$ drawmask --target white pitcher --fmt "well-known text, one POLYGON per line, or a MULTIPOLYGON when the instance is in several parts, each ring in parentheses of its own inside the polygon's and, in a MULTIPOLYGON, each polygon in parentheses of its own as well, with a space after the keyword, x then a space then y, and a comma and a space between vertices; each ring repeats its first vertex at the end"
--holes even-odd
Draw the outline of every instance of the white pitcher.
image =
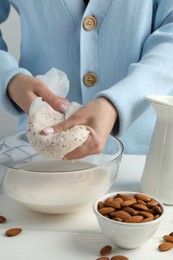
POLYGON ((146 97, 146 100, 150 101, 156 112, 157 118, 149 150, 144 168, 143 174, 141 180, 141 191, 157 198, 165 204, 173 205, 173 96, 166 96, 156 95, 146 97))

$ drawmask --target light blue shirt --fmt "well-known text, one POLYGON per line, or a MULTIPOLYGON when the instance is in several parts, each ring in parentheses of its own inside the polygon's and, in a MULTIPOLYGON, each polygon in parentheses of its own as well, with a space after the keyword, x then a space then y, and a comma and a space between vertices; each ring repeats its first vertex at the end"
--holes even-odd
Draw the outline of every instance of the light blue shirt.
POLYGON ((68 97, 71 101, 76 101, 82 104, 89 102, 93 99, 102 96, 108 97, 119 112, 119 131, 117 135, 124 145, 125 153, 143 154, 147 153, 151 138, 156 117, 149 103, 143 97, 153 94, 170 94, 173 89, 173 0, 90 0, 87 8, 82 0, 5 0, 0 0, 0 23, 4 22, 8 17, 11 5, 16 9, 20 16, 21 22, 21 53, 19 64, 7 51, 7 47, 0 33, 0 95, 1 103, 7 111, 19 116, 19 130, 25 129, 26 116, 13 104, 6 94, 7 86, 12 77, 19 73, 36 75, 46 73, 50 68, 54 67, 65 72, 70 80, 70 91, 68 97), (94 72, 98 79, 94 87, 87 87, 82 80, 86 72, 94 72), (88 16, 93 16, 96 20, 96 27, 92 30, 86 30, 83 25, 83 19, 88 16))

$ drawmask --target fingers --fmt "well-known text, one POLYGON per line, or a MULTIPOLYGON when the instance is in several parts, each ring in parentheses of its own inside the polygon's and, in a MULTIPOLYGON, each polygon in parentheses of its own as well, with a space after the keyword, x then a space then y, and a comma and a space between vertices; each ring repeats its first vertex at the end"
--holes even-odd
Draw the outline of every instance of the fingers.
POLYGON ((84 144, 64 156, 64 159, 71 160, 79 159, 87 156, 93 154, 97 154, 101 152, 104 146, 104 144, 112 128, 114 122, 115 116, 115 111, 109 103, 104 100, 97 100, 83 106, 76 112, 67 119, 56 125, 52 126, 48 129, 44 129, 44 134, 49 134, 58 133, 64 131, 73 127, 76 125, 85 125, 90 130, 90 134, 88 139, 86 140, 84 144), (106 119, 104 116, 106 113, 106 119))
POLYGON ((35 88, 35 92, 37 95, 38 96, 42 97, 42 99, 48 103, 51 107, 57 111, 64 113, 67 109, 69 105, 69 101, 65 98, 58 96, 51 91, 46 85, 38 80, 34 87, 35 88))
POLYGON ((64 128, 64 124, 62 123, 60 123, 57 125, 47 127, 42 130, 41 134, 46 135, 51 135, 52 134, 61 132, 67 130, 64 128))
POLYGON ((90 128, 90 134, 88 138, 85 142, 85 143, 71 152, 65 155, 64 158, 64 159, 69 160, 74 160, 83 158, 89 155, 101 153, 103 149, 104 144, 103 143, 103 142, 98 136, 94 130, 90 128))
MULTIPOLYGON (((90 134, 87 140, 79 147, 64 156, 64 159, 69 160, 73 160, 80 159, 92 154, 96 154, 101 153, 104 145, 104 143, 102 138, 99 138, 98 134, 91 128, 90 127, 86 127, 89 129, 90 133, 90 134)), ((57 125, 43 129, 43 134, 53 134, 56 132, 61 132, 66 130, 67 129, 71 128, 71 124, 69 120, 65 120, 57 125)))
POLYGON ((60 124, 53 125, 43 129, 41 134, 50 135, 50 134, 59 133, 63 131, 67 131, 66 130, 71 128, 75 126, 76 125, 74 121, 70 118, 71 119, 67 119, 59 123, 60 124))
POLYGON ((35 98, 40 97, 44 100, 52 107, 56 110, 60 112, 64 113, 67 108, 69 104, 69 101, 65 98, 60 97, 56 95, 40 80, 32 76, 19 74, 14 77, 13 78, 8 85, 8 89, 7 89, 9 97, 24 111, 28 113, 29 112, 29 108, 31 103, 35 98))
POLYGON ((73 114, 67 119, 66 119, 58 124, 50 126, 49 128, 51 127, 52 129, 47 132, 47 130, 45 128, 44 131, 45 134, 49 134, 48 132, 51 132, 51 134, 56 133, 63 132, 61 131, 66 131, 66 130, 71 128, 77 125, 86 125, 85 121, 83 121, 83 114, 82 114, 79 112, 73 114))

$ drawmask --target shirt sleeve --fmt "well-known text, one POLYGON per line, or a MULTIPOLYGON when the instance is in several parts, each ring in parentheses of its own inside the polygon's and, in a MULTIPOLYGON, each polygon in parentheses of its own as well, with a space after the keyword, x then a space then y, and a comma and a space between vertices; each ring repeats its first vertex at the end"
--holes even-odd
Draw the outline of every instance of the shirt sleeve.
MULTIPOLYGON (((19 68, 18 65, 17 61, 8 53, 8 48, 3 38, 3 36, 1 30, 0 31, 0 101, 1 105, 5 108, 6 111, 15 115, 18 115, 22 112, 17 105, 14 104, 8 96, 6 91, 8 84, 13 77, 18 74, 22 74, 31 75, 31 73, 27 70, 23 68, 19 68)), ((10 12, 10 6, 8 1, 6 0, 0 0, 0 24, 4 22, 8 17, 10 12)))
POLYGON ((144 42, 140 62, 131 64, 126 77, 115 85, 97 94, 96 98, 104 96, 111 100, 118 111, 119 117, 119 131, 118 135, 121 136, 127 129, 148 107, 149 103, 144 100, 144 96, 155 94, 170 94, 173 90, 173 2, 169 0, 157 1, 157 7, 153 19, 153 31, 144 42))

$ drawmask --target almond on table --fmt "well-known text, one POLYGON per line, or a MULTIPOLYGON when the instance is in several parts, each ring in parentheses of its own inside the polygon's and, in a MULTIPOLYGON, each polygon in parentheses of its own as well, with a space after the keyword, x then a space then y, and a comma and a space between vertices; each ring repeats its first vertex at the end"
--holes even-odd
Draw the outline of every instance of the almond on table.
POLYGON ((106 256, 108 254, 112 252, 112 247, 109 245, 105 245, 107 246, 102 247, 100 251, 100 255, 102 256, 106 256))
POLYGON ((21 233, 22 231, 22 229, 20 228, 11 228, 13 229, 8 229, 5 233, 6 236, 8 237, 12 237, 17 235, 21 233))
POLYGON ((128 260, 129 258, 125 256, 121 255, 117 255, 115 256, 114 256, 110 259, 113 260, 128 260))
POLYGON ((6 218, 4 216, 0 215, 0 223, 4 223, 6 220, 6 218))
POLYGON ((173 236, 169 235, 164 235, 163 238, 166 242, 170 242, 173 243, 173 236))
POLYGON ((158 247, 158 248, 161 252, 166 251, 167 251, 173 248, 173 243, 169 242, 165 242, 161 243, 158 247))

